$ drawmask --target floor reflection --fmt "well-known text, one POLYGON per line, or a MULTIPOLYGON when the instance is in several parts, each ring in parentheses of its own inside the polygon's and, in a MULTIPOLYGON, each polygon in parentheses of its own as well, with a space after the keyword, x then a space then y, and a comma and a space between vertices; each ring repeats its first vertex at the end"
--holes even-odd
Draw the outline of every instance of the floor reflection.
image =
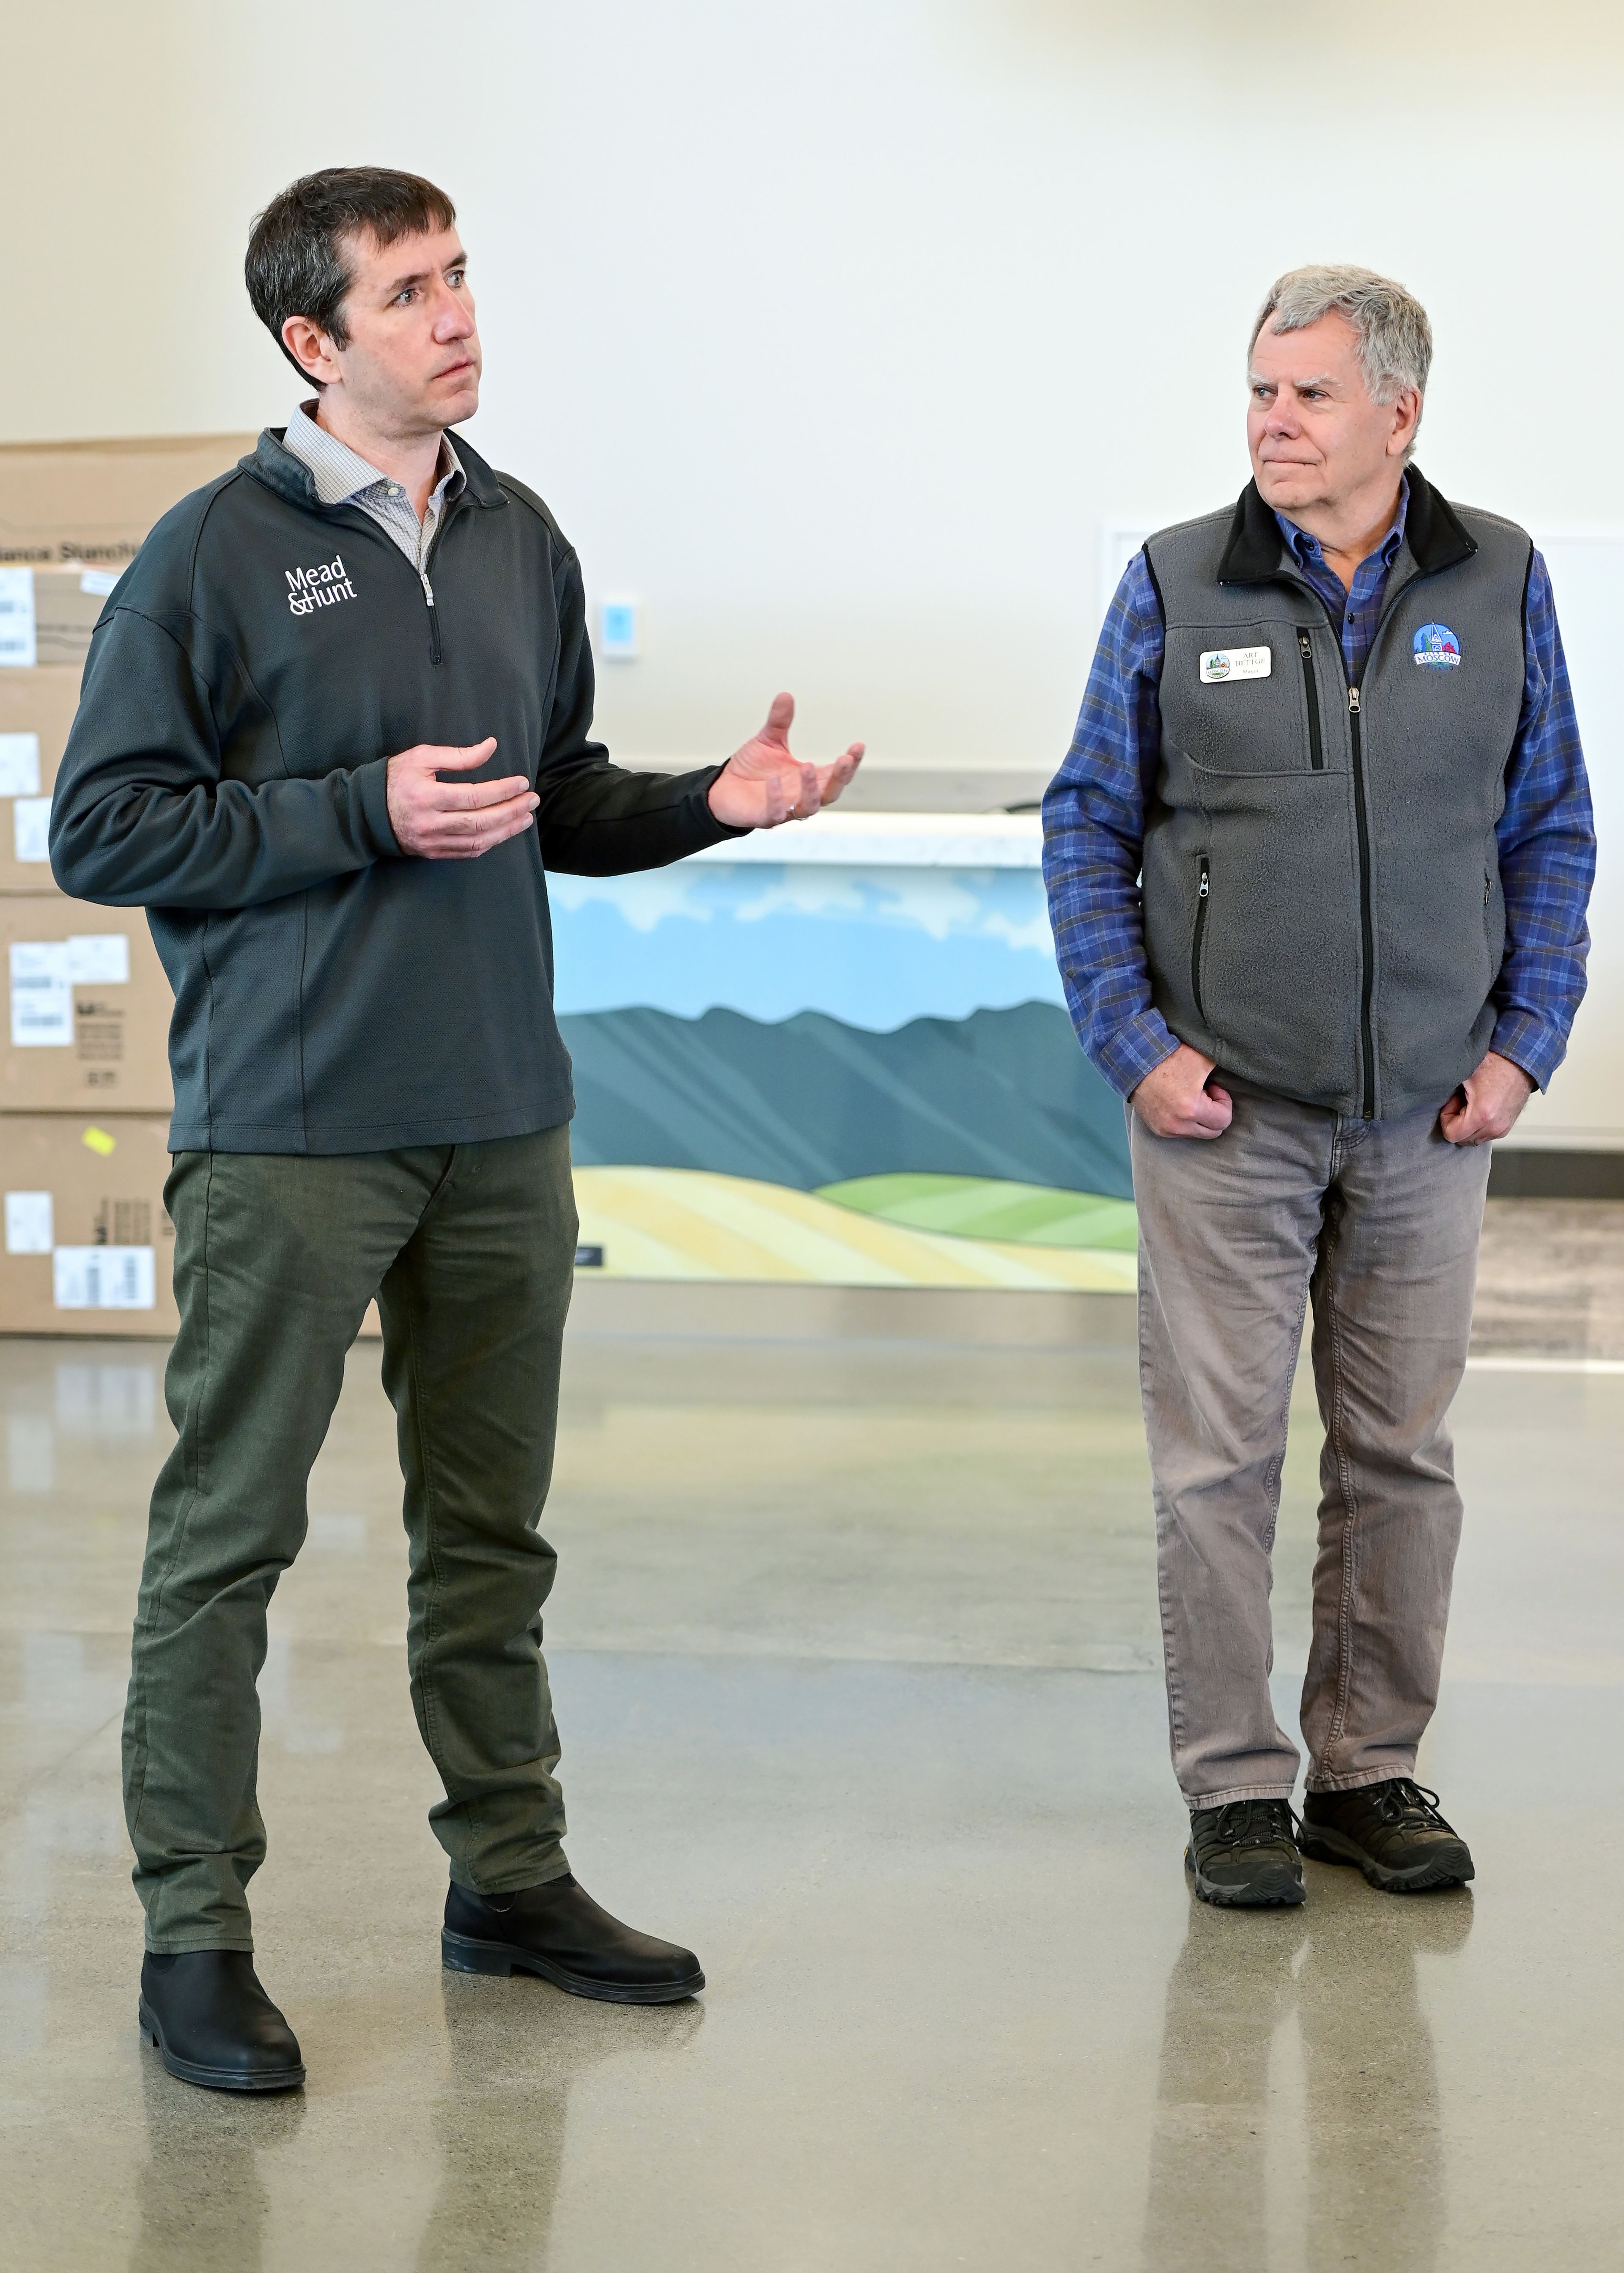
POLYGON ((593 2068, 615 2059, 672 2057, 692 2042, 705 2016, 698 2001, 656 2009, 628 2010, 567 1997, 540 1982, 490 1980, 446 1973, 442 1976, 449 2056, 448 2074, 432 2116, 443 2158, 440 2186, 415 2260, 415 2273, 527 2273, 543 2265, 563 2168, 569 2097, 593 2068))
POLYGON ((213 2093, 177 2084, 144 2049, 139 2065, 148 2157, 136 2176, 138 2232, 128 2262, 129 2273, 173 2273, 177 2265, 230 2268, 232 2273, 261 2273, 270 2205, 269 2191, 258 2164, 260 2153, 291 2141, 306 2116, 305 2097, 298 2092, 257 2097, 213 2093))
POLYGON ((1307 2164, 1301 2239, 1308 2263, 1337 2262, 1336 2236, 1369 2238, 1373 2209, 1398 2223, 1405 2273, 1432 2273, 1447 2215, 1440 2100, 1433 2038, 1420 2003, 1418 1958, 1459 1950, 1471 1931, 1472 1899, 1464 1890, 1405 1899, 1377 1895, 1350 1873, 1313 1872, 1306 1909, 1258 1913, 1220 1912, 1191 1897, 1187 1937, 1168 1982, 1142 2257, 1145 2273, 1187 2273, 1196 2235, 1205 2273, 1240 2273, 1269 2260, 1272 2178, 1290 2154, 1292 2097, 1278 2089, 1282 2030, 1294 2020, 1301 2039, 1307 2164))

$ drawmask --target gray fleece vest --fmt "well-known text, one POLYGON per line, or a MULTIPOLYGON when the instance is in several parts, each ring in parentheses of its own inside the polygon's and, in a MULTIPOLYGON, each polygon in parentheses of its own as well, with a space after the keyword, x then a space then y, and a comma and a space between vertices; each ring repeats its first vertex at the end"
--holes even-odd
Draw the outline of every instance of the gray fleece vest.
POLYGON ((1405 538, 1391 569, 1378 632, 1359 686, 1349 687, 1336 623, 1305 578, 1254 484, 1231 511, 1161 531, 1145 547, 1165 623, 1160 775, 1147 814, 1142 879, 1144 928, 1155 1002, 1171 1030, 1232 1074, 1279 1094, 1370 1120, 1442 1103, 1488 1048, 1506 931, 1495 835, 1524 688, 1523 605, 1532 544, 1513 523, 1448 504, 1411 467, 1405 538))

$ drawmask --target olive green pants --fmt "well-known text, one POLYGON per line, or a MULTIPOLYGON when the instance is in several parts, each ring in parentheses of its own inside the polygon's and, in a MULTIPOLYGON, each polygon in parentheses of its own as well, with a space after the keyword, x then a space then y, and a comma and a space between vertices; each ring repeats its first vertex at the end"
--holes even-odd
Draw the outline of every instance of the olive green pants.
POLYGON ((484 1893, 512 1890, 563 1873, 559 1747, 540 1640, 557 1557, 537 1529, 550 1479, 562 1335, 569 1302, 577 1228, 566 1125, 514 1139, 334 1157, 189 1152, 177 1155, 165 1196, 176 1226, 176 1281, 181 1319, 165 1390, 178 1440, 153 1489, 124 1729, 126 1814, 153 1951, 252 1948, 246 1887, 266 1849, 257 1793, 258 1695, 270 1596, 305 1539, 307 1481, 342 1387, 345 1358, 376 1293, 384 1326, 383 1380, 396 1413, 408 1549, 408 1667, 418 1726, 446 1792, 430 1814, 457 1882, 484 1893))

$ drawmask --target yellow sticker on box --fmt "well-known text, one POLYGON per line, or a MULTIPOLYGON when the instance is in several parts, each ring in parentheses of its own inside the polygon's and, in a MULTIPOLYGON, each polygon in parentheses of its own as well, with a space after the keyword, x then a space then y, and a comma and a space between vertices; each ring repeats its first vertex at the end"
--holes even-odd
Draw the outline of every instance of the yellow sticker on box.
POLYGON ((85 1146, 103 1158, 110 1156, 116 1148, 117 1140, 107 1131, 94 1124, 86 1128, 82 1134, 81 1142, 85 1146))

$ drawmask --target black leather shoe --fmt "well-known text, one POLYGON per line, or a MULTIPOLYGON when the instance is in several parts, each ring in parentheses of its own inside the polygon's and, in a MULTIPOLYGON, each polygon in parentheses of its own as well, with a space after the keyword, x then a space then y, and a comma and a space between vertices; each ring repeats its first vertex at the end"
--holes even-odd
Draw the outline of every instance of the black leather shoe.
POLYGON ((175 1954, 145 1954, 138 2017, 143 2035, 158 2050, 166 2071, 183 2081, 212 2089, 248 2092, 280 2091, 303 2085, 306 2073, 295 2034, 258 1981, 251 1954, 233 1950, 175 1954))
POLYGON ((1283 1800, 1251 1800, 1192 1811, 1190 1840, 1185 1859, 1201 1900, 1219 1907, 1273 1907, 1301 1904, 1306 1897, 1290 1804, 1283 1800))
POLYGON ((453 1884, 448 1892, 442 1939, 443 1962, 456 1970, 507 1976, 517 1970, 531 1972, 578 1996, 628 2004, 665 2003, 692 1997, 705 1987, 705 1977, 692 1952, 632 1930, 608 1914, 568 1874, 514 1893, 486 1896, 453 1884))
POLYGON ((1403 1777, 1344 1791, 1306 1795, 1302 1843, 1303 1853, 1325 1863, 1353 1864, 1379 1890, 1397 1893, 1427 1891, 1471 1881, 1475 1868, 1467 1844, 1439 1812, 1438 1795, 1403 1777))

